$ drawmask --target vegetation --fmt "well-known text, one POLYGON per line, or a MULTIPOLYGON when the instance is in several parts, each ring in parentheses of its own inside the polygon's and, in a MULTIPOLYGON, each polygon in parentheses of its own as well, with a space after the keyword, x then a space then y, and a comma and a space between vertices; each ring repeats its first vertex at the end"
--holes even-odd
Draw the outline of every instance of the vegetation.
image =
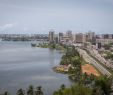
POLYGON ((41 45, 41 43, 36 47, 47 48, 59 50, 63 50, 66 51, 66 46, 61 44, 54 44, 42 43, 41 45))
POLYGON ((80 79, 78 78, 80 78, 82 73, 81 72, 81 67, 82 61, 83 61, 78 52, 75 48, 74 46, 70 46, 72 47, 67 47, 67 52, 63 55, 61 60, 60 65, 67 65, 71 64, 71 66, 68 70, 69 78, 72 80, 76 80, 76 81, 80 79))
POLYGON ((105 49, 106 50, 110 50, 110 49, 113 45, 113 43, 109 43, 111 44, 106 44, 103 46, 105 49))
POLYGON ((54 92, 53 95, 109 95, 110 90, 110 86, 111 80, 105 77, 98 77, 100 78, 96 78, 94 79, 94 83, 93 87, 86 86, 82 83, 79 83, 72 86, 68 88, 67 89, 64 85, 62 89, 62 84, 59 90, 54 92))
POLYGON ((98 91, 99 89, 100 92, 106 94, 104 95, 109 95, 110 88, 111 84, 111 79, 108 78, 104 76, 105 77, 100 77, 96 79, 95 80, 95 86, 94 91, 98 91))
MULTIPOLYGON (((16 94, 17 95, 43 95, 43 90, 42 92, 41 86, 39 86, 35 88, 31 85, 30 85, 26 91, 22 89, 19 89, 16 94)), ((1 95, 12 95, 10 94, 6 91, 2 94, 0 94, 1 95)))
POLYGON ((78 84, 78 85, 71 86, 70 88, 63 88, 65 89, 60 88, 59 90, 54 92, 53 95, 92 95, 92 89, 88 88, 89 87, 85 87, 83 86, 78 84))
POLYGON ((70 64, 73 66, 71 67, 70 67, 68 71, 69 75, 69 78, 75 82, 77 83, 75 85, 70 87, 71 88, 66 88, 64 85, 60 87, 60 89, 59 90, 54 92, 53 95, 109 95, 110 85, 111 87, 110 83, 111 85, 111 79, 109 79, 104 76, 97 77, 93 75, 94 74, 89 75, 86 73, 82 74, 81 69, 81 65, 85 63, 83 59, 79 54, 77 50, 76 51, 75 47, 71 46, 73 47, 67 47, 67 51, 62 57, 62 59, 60 63, 62 65, 66 65, 70 64))
POLYGON ((108 59, 112 59, 113 61, 113 53, 109 52, 105 53, 108 55, 104 58, 108 59))
POLYGON ((39 43, 37 47, 48 48, 49 46, 49 44, 47 43, 41 43, 43 44, 39 43))
POLYGON ((105 44, 103 47, 106 49, 104 50, 109 50, 111 46, 110 44, 105 44))
POLYGON ((72 47, 69 47, 68 46, 67 51, 62 57, 62 61, 61 59, 60 65, 68 65, 69 64, 76 65, 82 63, 80 61, 80 57, 78 52, 73 45, 72 47))

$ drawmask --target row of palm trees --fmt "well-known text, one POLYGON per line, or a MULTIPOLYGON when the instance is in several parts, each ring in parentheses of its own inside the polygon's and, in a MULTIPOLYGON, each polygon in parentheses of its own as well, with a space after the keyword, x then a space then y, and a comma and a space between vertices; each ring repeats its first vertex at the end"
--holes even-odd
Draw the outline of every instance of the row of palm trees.
MULTIPOLYGON (((35 88, 31 85, 30 85, 27 90, 28 91, 22 90, 24 89, 19 89, 16 94, 17 95, 44 95, 42 89, 42 88, 43 87, 39 86, 35 88)), ((2 94, 0 94, 1 95, 10 95, 7 91, 2 94)))

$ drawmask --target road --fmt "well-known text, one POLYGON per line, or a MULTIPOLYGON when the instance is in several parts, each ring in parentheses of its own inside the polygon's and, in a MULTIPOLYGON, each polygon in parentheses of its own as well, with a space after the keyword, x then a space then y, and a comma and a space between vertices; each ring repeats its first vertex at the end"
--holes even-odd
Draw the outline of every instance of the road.
POLYGON ((106 77, 110 77, 112 74, 105 68, 96 61, 94 60, 96 59, 94 59, 90 56, 89 55, 85 50, 78 48, 77 49, 80 54, 84 59, 84 60, 90 64, 91 64, 97 68, 101 73, 102 74, 108 76, 106 77))
POLYGON ((99 54, 97 50, 92 49, 88 49, 88 50, 91 54, 91 55, 97 59, 103 64, 109 68, 112 68, 113 70, 113 64, 110 64, 110 62, 106 61, 106 59, 99 54))

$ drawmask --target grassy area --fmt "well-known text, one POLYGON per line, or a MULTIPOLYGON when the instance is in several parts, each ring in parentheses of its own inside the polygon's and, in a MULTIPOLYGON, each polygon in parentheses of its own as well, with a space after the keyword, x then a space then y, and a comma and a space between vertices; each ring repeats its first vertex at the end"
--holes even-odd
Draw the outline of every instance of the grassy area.
POLYGON ((53 44, 44 43, 40 44, 36 47, 47 48, 59 50, 63 51, 61 52, 66 52, 66 50, 65 46, 58 44, 53 44))

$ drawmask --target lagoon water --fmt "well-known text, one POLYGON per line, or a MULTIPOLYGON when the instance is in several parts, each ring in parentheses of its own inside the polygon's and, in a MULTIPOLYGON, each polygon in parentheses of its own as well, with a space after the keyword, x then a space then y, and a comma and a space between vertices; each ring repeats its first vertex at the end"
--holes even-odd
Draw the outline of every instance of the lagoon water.
POLYGON ((65 84, 67 86, 71 85, 71 83, 69 80, 67 75, 56 73, 51 68, 57 65, 58 65, 61 59, 62 54, 59 51, 47 49, 35 47, 31 47, 31 42, 0 42, 0 92, 7 91, 9 91, 12 95, 16 95, 16 91, 20 88, 26 89, 29 85, 33 85, 34 87, 39 86, 41 85, 44 92, 44 95, 52 95, 53 92, 59 88, 61 84, 65 84))

